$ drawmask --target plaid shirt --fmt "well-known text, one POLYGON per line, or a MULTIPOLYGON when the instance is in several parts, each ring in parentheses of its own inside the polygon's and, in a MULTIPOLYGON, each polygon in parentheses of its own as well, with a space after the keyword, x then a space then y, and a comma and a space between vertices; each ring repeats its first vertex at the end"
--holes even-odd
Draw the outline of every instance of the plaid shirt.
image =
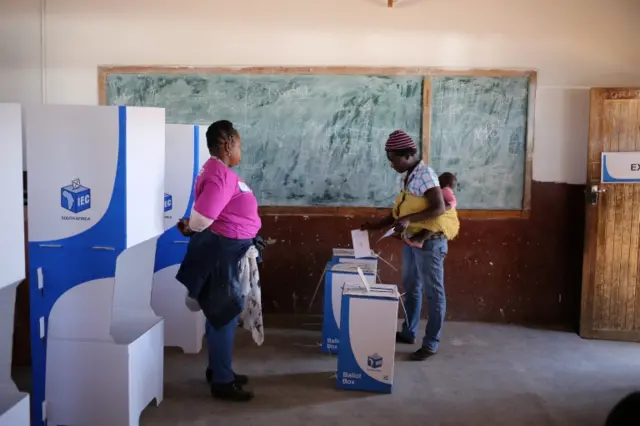
POLYGON ((403 190, 407 190, 413 195, 423 197, 427 190, 435 187, 439 187, 439 182, 438 177, 433 169, 421 161, 414 169, 408 179, 406 187, 404 185, 406 173, 401 175, 401 187, 403 190))

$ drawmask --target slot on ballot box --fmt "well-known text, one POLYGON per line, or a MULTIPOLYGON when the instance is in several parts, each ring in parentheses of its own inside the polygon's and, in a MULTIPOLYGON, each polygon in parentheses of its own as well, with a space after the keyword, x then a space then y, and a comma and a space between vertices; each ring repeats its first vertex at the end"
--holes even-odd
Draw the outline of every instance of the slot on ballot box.
POLYGON ((385 284, 372 284, 368 292, 362 285, 349 284, 345 287, 342 294, 340 330, 340 343, 338 357, 337 387, 341 389, 366 391, 384 393, 391 393, 394 379, 395 345, 399 297, 397 286, 385 284))
POLYGON ((370 284, 375 284, 376 275, 376 271, 373 265, 367 264, 362 265, 345 263, 333 263, 333 261, 328 263, 325 277, 324 300, 322 335, 322 351, 326 353, 337 353, 339 348, 340 330, 340 312, 342 297, 343 287, 349 285, 362 285, 360 276, 358 272, 359 267, 370 284))

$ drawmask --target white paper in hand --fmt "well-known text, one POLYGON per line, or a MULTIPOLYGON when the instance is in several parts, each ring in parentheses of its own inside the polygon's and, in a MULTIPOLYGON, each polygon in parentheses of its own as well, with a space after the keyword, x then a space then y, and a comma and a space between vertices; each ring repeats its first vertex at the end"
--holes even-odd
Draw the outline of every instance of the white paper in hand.
POLYGON ((367 231, 359 230, 351 230, 352 237, 352 241, 354 252, 354 258, 360 258, 371 257, 371 251, 369 241, 369 236, 367 231))
POLYGON ((381 237, 376 241, 379 242, 381 240, 394 234, 395 230, 395 228, 391 228, 381 237))

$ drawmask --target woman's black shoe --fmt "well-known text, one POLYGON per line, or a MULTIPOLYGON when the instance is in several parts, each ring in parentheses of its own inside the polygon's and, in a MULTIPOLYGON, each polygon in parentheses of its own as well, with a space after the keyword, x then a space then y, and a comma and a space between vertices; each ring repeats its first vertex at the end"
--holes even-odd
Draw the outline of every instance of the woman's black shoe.
POLYGON ((411 338, 406 336, 400 332, 396 332, 396 343, 408 344, 411 345, 415 344, 415 338, 411 338))
POLYGON ((211 393, 214 398, 233 401, 242 402, 246 402, 251 400, 254 396, 253 392, 245 390, 239 385, 235 381, 227 384, 211 384, 211 393))
MULTIPOLYGON (((234 373, 234 378, 236 383, 241 386, 244 386, 248 384, 249 380, 248 376, 234 373)), ((207 383, 211 383, 212 379, 212 370, 209 368, 207 368, 205 374, 206 379, 207 383)))
POLYGON ((410 355, 410 359, 414 361, 424 361, 436 355, 436 352, 434 352, 424 347, 422 347, 410 355))

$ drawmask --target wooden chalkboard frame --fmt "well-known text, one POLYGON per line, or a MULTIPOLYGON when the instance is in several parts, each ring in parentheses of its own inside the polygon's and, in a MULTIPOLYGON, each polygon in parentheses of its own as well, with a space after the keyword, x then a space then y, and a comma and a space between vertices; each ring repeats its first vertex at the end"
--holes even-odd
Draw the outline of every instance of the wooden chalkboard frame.
MULTIPOLYGON (((464 219, 521 219, 529 217, 531 208, 532 161, 534 139, 535 100, 537 83, 537 72, 533 70, 503 69, 451 69, 436 67, 360 67, 334 66, 290 67, 286 66, 242 67, 204 67, 166 66, 98 66, 98 96, 100 105, 106 105, 106 81, 109 74, 284 74, 313 75, 368 75, 419 76, 423 78, 423 114, 422 137, 422 155, 425 162, 429 162, 431 113, 431 77, 438 76, 501 77, 529 77, 527 132, 525 146, 525 154, 523 208, 519 210, 459 210, 459 216, 464 219)), ((356 207, 285 206, 267 206, 259 208, 262 215, 289 216, 334 216, 361 217, 388 214, 391 210, 387 208, 356 207)))

